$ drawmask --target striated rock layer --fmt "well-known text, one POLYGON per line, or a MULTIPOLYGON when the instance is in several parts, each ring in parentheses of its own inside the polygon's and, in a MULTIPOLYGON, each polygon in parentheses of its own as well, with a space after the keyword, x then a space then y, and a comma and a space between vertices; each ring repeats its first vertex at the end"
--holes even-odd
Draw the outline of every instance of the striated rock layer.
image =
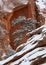
POLYGON ((46 25, 41 26, 40 28, 36 29, 31 32, 28 33, 27 36, 31 36, 27 41, 26 43, 21 45, 17 47, 16 52, 15 54, 11 56, 4 60, 0 61, 0 65, 46 65, 46 25))

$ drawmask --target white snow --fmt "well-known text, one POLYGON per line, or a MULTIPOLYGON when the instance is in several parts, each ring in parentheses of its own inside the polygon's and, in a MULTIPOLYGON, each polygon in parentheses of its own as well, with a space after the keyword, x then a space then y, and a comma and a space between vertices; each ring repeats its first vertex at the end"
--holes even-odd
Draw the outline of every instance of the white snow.
POLYGON ((40 65, 46 65, 46 63, 42 64, 40 65))
POLYGON ((46 54, 42 56, 42 58, 46 57, 46 54))
POLYGON ((4 60, 0 61, 0 65, 3 65, 8 62, 16 56, 16 54, 13 55, 8 58, 4 60))
POLYGON ((42 32, 46 32, 46 26, 42 31, 42 32))
POLYGON ((26 65, 30 65, 30 62, 29 61, 25 62, 24 61, 19 65, 24 65, 22 64, 26 65))
POLYGON ((37 1, 39 2, 36 2, 37 6, 38 4, 41 11, 43 9, 46 8, 46 5, 45 7, 44 2, 46 2, 46 1, 38 0, 37 1))
POLYGON ((46 48, 45 50, 39 51, 34 54, 33 55, 29 57, 29 59, 33 59, 38 57, 39 56, 46 54, 46 48))
MULTIPOLYGON (((38 56, 44 55, 46 53, 46 48, 44 49, 44 47, 42 49, 41 48, 37 48, 24 56, 23 57, 12 63, 11 63, 11 65, 15 65, 15 64, 18 64, 19 62, 23 61, 22 64, 25 63, 26 64, 27 60, 31 60, 38 57, 38 56), (23 61, 23 60, 26 60, 26 62, 23 61), (41 50, 40 52, 39 50, 41 50), (43 50, 42 49, 43 49, 43 50)), ((29 63, 29 62, 28 63, 29 63)))
POLYGON ((41 11, 45 11, 43 10, 46 9, 46 4, 45 6, 46 0, 37 0, 36 3, 39 7, 39 14, 43 14, 42 15, 45 19, 45 25, 46 23, 46 14, 45 14, 41 11), (38 1, 38 2, 37 3, 37 1, 38 1))

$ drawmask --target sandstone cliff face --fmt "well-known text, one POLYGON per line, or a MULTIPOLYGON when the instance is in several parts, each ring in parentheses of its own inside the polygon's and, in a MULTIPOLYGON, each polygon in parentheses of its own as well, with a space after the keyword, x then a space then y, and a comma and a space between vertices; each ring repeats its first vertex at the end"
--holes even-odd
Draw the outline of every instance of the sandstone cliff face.
MULTIPOLYGON (((23 5, 24 3, 24 5, 28 3, 28 1, 26 0, 22 0, 24 1, 19 0, 16 0, 16 3, 15 0, 5 0, 7 1, 3 0, 0 0, 0 14, 1 12, 0 16, 1 20, 0 21, 0 65, 44 65, 42 64, 46 65, 46 25, 45 25, 44 25, 41 27, 37 29, 34 28, 38 27, 39 22, 35 21, 37 20, 33 20, 31 18, 27 19, 24 17, 24 20, 22 16, 18 17, 17 15, 18 18, 16 19, 14 19, 16 16, 14 18, 14 14, 16 11, 14 8, 14 5, 16 9, 16 6, 23 5), (13 17, 13 20, 11 20, 12 18, 13 17), (22 2, 20 4, 20 1, 22 2), (14 9, 14 11, 12 10, 14 9), (9 32, 11 33, 8 33, 9 32)), ((34 10, 35 6, 33 5, 35 5, 34 1, 32 0, 31 1, 28 5, 22 7, 22 9, 23 11, 16 12, 19 14, 19 15, 21 14, 18 13, 21 13, 23 15, 25 15, 26 13, 26 17, 28 13, 28 17, 30 17, 30 14, 32 18, 35 19, 36 18, 37 19, 38 17, 38 21, 39 21, 43 24, 44 24, 44 17, 45 19, 45 24, 46 24, 46 5, 43 0, 38 0, 38 2, 36 4, 40 6, 39 7, 36 13, 35 12, 35 8, 34 10), (32 13, 30 13, 24 12, 28 10, 28 11, 32 13), (45 6, 43 5, 44 3, 45 5, 45 6), (31 11, 30 9, 31 6, 31 11), (41 2, 43 3, 40 3, 41 2), (34 4, 31 4, 32 3, 34 4)), ((20 9, 21 10, 21 6, 20 9)))

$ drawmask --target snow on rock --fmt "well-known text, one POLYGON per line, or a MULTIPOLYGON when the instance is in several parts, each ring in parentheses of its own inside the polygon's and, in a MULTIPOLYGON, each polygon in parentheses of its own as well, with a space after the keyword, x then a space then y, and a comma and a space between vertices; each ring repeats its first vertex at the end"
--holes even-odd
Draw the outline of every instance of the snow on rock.
POLYGON ((28 2, 28 0, 0 0, 0 11, 5 12, 12 12, 13 8, 16 8, 14 7, 19 6, 23 4, 26 5, 28 2))
MULTIPOLYGON (((44 9, 46 11, 46 0, 36 0, 36 5, 37 5, 39 10, 39 14, 43 14, 41 15, 45 18, 45 22, 46 20, 46 12, 44 15, 43 11, 44 13, 44 9)), ((46 25, 46 21, 45 23, 46 25)))
POLYGON ((35 34, 32 37, 28 39, 26 43, 19 46, 18 46, 18 48, 16 49, 16 53, 13 55, 9 57, 7 59, 0 61, 0 65, 3 65, 3 64, 7 63, 6 65, 8 64, 9 65, 9 61, 13 61, 13 62, 10 62, 10 65, 23 65, 24 64, 24 65, 27 65, 28 64, 28 65, 36 65, 37 64, 38 65, 39 64, 40 65, 41 64, 42 65, 44 62, 46 62, 46 25, 41 26, 40 28, 44 27, 43 28, 40 34, 35 34), (21 50, 19 50, 21 48, 21 50), (22 47, 22 48, 21 47, 22 47), (14 61, 13 60, 14 60, 14 61), (36 63, 37 62, 37 63, 36 63))
POLYGON ((29 61, 25 62, 24 61, 19 65, 24 65, 22 64, 26 65, 30 65, 30 62, 29 61))
POLYGON ((40 10, 44 9, 45 7, 46 9, 46 6, 44 4, 46 1, 46 0, 36 0, 36 4, 39 5, 40 10))
POLYGON ((40 64, 42 65, 46 65, 46 63, 42 63, 44 64, 40 64))

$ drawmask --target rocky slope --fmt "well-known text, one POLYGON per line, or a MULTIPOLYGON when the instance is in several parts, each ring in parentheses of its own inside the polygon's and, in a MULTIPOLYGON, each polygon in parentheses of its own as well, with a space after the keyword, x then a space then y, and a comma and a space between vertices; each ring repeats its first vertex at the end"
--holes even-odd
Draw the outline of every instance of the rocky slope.
POLYGON ((31 32, 30 32, 26 35, 30 35, 31 36, 27 41, 26 43, 21 45, 17 47, 16 52, 15 54, 11 56, 4 60, 0 61, 0 65, 8 65, 6 64, 11 65, 24 65, 22 64, 27 65, 46 65, 46 25, 41 26, 40 28, 36 29, 31 32), (39 30, 40 30, 40 31, 39 32, 39 30))

